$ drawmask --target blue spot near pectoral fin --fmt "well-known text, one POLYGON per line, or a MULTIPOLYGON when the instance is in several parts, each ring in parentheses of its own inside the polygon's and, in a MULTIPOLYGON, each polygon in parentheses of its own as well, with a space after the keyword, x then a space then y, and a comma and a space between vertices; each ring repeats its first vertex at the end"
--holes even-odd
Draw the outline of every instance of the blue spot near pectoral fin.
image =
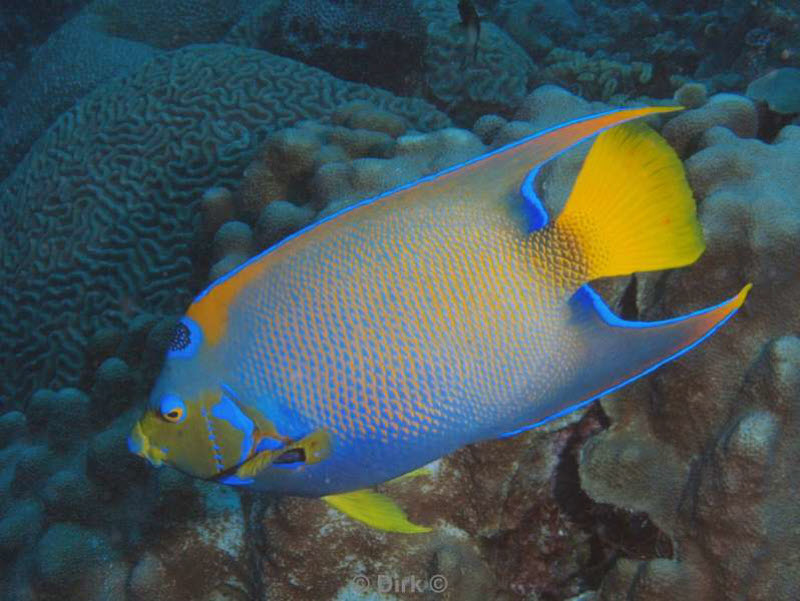
POLYGON ((250 454, 253 448, 255 427, 251 419, 244 414, 233 399, 229 395, 231 390, 223 384, 223 388, 226 392, 222 394, 219 402, 212 406, 211 415, 215 418, 228 422, 230 425, 243 433, 242 445, 240 457, 240 461, 245 461, 250 454))
POLYGON ((535 189, 535 181, 543 165, 539 165, 530 172, 523 182, 521 189, 521 194, 524 200, 524 207, 531 231, 536 231, 546 226, 549 221, 549 216, 544 206, 535 189))
POLYGON ((708 338, 733 316, 741 305, 749 289, 749 285, 736 296, 720 304, 679 317, 660 321, 646 322, 627 321, 616 316, 597 293, 588 285, 583 285, 570 300, 572 315, 571 326, 579 329, 579 339, 583 339, 584 357, 580 377, 573 379, 574 384, 560 392, 559 398, 550 403, 544 418, 505 433, 501 437, 508 437, 539 426, 585 406, 597 399, 617 390, 657 369, 666 363, 683 355, 708 338))
POLYGON ((263 437, 258 443, 254 452, 254 455, 263 451, 272 451, 281 449, 285 446, 283 442, 276 439, 271 438, 267 437, 263 437))
POLYGON ((247 486, 255 482, 255 480, 251 478, 241 478, 235 475, 230 475, 219 478, 217 481, 224 484, 235 486, 247 486))

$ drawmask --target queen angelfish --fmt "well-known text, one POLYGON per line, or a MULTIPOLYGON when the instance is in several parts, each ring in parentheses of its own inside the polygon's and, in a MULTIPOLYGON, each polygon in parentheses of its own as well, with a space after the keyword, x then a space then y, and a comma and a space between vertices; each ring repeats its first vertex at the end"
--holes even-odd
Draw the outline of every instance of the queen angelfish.
POLYGON ((650 323, 625 321, 615 316, 587 283, 598 278, 691 265, 705 249, 694 203, 679 157, 657 133, 632 119, 677 109, 663 107, 617 110, 572 121, 341 211, 291 236, 213 283, 193 301, 174 333, 164 369, 129 440, 130 449, 157 465, 164 463, 196 477, 243 487, 292 495, 317 496, 362 522, 389 531, 421 532, 429 529, 412 523, 393 501, 370 488, 405 474, 468 444, 518 433, 576 409, 680 356, 716 330, 742 305, 750 285, 725 303, 678 318, 650 323), (542 163, 599 132, 560 216, 551 220, 534 192, 533 180, 542 163))

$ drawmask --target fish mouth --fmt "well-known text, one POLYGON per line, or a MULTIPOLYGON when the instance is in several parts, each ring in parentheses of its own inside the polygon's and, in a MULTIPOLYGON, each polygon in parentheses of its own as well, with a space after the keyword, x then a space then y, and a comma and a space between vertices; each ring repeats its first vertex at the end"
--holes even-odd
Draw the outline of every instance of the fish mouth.
POLYGON ((149 440, 142 429, 141 422, 138 420, 127 440, 128 447, 131 452, 146 459, 155 467, 160 467, 163 463, 166 454, 164 450, 152 446, 149 440))

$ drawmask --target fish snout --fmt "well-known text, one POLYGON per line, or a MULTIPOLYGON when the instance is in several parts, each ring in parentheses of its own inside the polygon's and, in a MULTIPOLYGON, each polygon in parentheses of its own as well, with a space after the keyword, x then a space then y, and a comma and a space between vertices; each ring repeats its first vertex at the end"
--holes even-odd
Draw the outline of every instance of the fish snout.
POLYGON ((131 452, 146 459, 155 467, 159 467, 163 464, 164 453, 159 449, 153 447, 144 432, 140 421, 137 422, 127 440, 128 447, 131 452))

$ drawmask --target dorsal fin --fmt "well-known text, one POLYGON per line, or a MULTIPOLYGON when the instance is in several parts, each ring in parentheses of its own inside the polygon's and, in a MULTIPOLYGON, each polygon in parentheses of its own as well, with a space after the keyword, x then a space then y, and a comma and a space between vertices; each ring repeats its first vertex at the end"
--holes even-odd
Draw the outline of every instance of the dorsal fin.
POLYGON ((431 193, 445 195, 449 192, 457 192, 462 196, 466 193, 472 196, 497 195, 516 193, 520 185, 530 171, 590 137, 622 123, 650 115, 681 110, 677 107, 650 107, 627 109, 618 109, 575 119, 541 131, 506 145, 486 154, 454 166, 383 195, 379 198, 417 189, 430 188, 431 193))

